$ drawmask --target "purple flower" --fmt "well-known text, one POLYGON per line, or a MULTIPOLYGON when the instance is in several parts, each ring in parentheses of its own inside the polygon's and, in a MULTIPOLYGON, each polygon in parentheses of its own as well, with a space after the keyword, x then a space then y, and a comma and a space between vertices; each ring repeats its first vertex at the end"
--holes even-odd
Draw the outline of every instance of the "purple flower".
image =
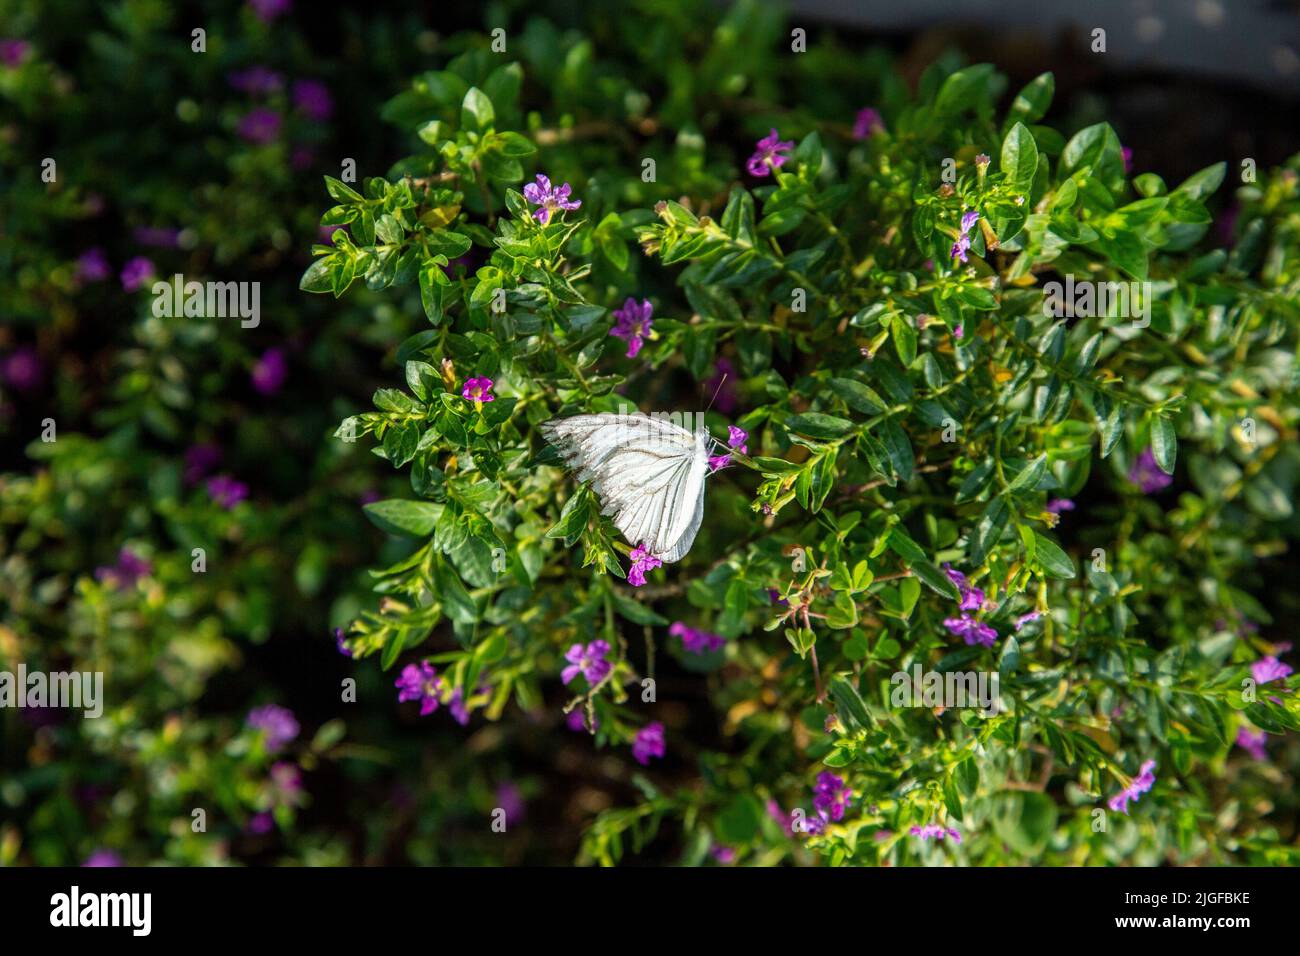
POLYGON ((14 350, 0 362, 0 376, 7 385, 16 390, 26 392, 37 388, 43 381, 43 367, 36 349, 31 346, 24 346, 14 350))
POLYGON ((294 106, 310 120, 322 122, 331 118, 333 106, 332 98, 326 85, 318 80, 302 79, 294 82, 292 92, 294 106))
POLYGON ((960 226, 960 234, 950 250, 950 257, 959 260, 964 264, 968 262, 967 253, 971 246, 971 240, 970 233, 979 218, 979 214, 974 211, 969 211, 962 215, 960 226))
POLYGON ((590 686, 595 686, 609 674, 613 666, 606 658, 611 646, 605 640, 597 639, 584 646, 580 643, 573 644, 566 653, 565 658, 570 664, 561 673, 563 683, 567 685, 580 674, 584 677, 590 686))
POLYGON ((82 868, 108 868, 124 866, 122 857, 113 850, 101 848, 94 851, 82 864, 82 868))
POLYGON ((0 40, 0 62, 7 68, 16 68, 21 65, 26 58, 30 50, 30 44, 26 41, 21 39, 8 38, 0 40))
POLYGON ((256 145, 264 145, 276 139, 280 132, 282 120, 279 112, 263 107, 256 107, 245 115, 239 122, 237 126, 238 135, 245 140, 256 145))
POLYGON ((76 279, 81 282, 95 282, 102 281, 108 277, 111 270, 103 249, 99 247, 94 247, 84 252, 77 261, 76 279))
POLYGON ((264 743, 267 752, 276 752, 296 738, 300 730, 300 726, 291 710, 276 704, 267 704, 251 710, 246 719, 247 725, 264 733, 264 743))
POLYGON ((507 821, 511 823, 521 821, 525 815, 525 804, 522 793, 514 783, 507 781, 498 785, 496 792, 496 802, 498 807, 504 811, 507 821))
POLYGON ((952 568, 950 563, 944 562, 943 569, 946 575, 958 588, 963 588, 967 587, 968 581, 967 577, 963 573, 952 568))
POLYGON ((785 812, 778 802, 774 799, 769 799, 766 804, 766 809, 769 816, 779 824, 788 836, 793 836, 793 831, 791 825, 791 816, 785 812))
POLYGON ((287 376, 287 365, 283 349, 271 348, 264 352, 254 365, 251 374, 251 381, 255 390, 265 396, 274 395, 280 390, 287 376))
POLYGON ((728 415, 735 411, 737 400, 735 387, 736 371, 731 362, 725 357, 719 357, 715 363, 715 373, 705 383, 705 391, 716 396, 715 404, 719 412, 728 415))
POLYGON ((1015 629, 1018 633, 1022 628, 1026 624, 1039 619, 1041 615, 1039 611, 1035 610, 1018 617, 1015 623, 1015 629))
POLYGON ((964 264, 968 262, 968 252, 972 243, 968 235, 961 235, 954 243, 950 251, 950 257, 958 260, 964 264))
POLYGON ((670 635, 681 638, 684 651, 698 655, 715 651, 721 649, 725 643, 725 637, 693 628, 679 621, 673 623, 669 629, 670 635))
POLYGON ((967 578, 964 574, 952 568, 950 564, 944 563, 944 570, 949 579, 959 588, 960 595, 959 602, 959 609, 963 611, 976 611, 985 605, 985 595, 982 589, 969 587, 967 578))
POLYGON ((735 861, 737 855, 734 849, 718 844, 713 844, 709 851, 714 860, 723 865, 729 865, 735 861))
POLYGON ((1148 446, 1140 454, 1128 473, 1128 480, 1139 487, 1143 493, 1150 494, 1161 490, 1169 486, 1172 482, 1172 477, 1161 469, 1157 463, 1152 449, 1148 446))
POLYGON ((1286 678, 1293 673, 1293 669, 1274 655, 1268 655, 1253 663, 1250 668, 1253 677, 1256 683, 1261 685, 1286 678))
POLYGON ((270 780, 275 801, 279 804, 294 806, 298 801, 298 797, 302 790, 301 771, 296 764, 283 761, 274 763, 270 770, 270 780))
POLYGON ((960 844, 962 840, 960 832, 953 828, 946 828, 938 824, 928 824, 923 826, 914 825, 910 829, 910 834, 923 840, 951 838, 955 844, 960 844))
POLYGON ((1076 505, 1071 499, 1051 499, 1046 503, 1045 510, 1050 513, 1059 515, 1062 512, 1075 510, 1076 505))
POLYGON ((664 725, 660 722, 656 721, 647 725, 637 732, 633 742, 633 754, 638 763, 644 766, 648 765, 650 757, 662 758, 665 753, 664 725))
POLYGON ((255 65, 241 71, 231 71, 227 77, 228 81, 233 88, 248 94, 264 94, 276 92, 283 87, 283 77, 279 73, 261 65, 255 65))
POLYGON ((818 775, 814 788, 814 806, 819 813, 837 822, 843 819, 852 792, 842 778, 828 771, 823 771, 818 775))
POLYGON ((178 248, 180 241, 181 230, 173 227, 136 227, 132 233, 134 240, 141 245, 163 248, 178 248))
POLYGON ((539 173, 536 178, 536 182, 525 185, 523 195, 527 201, 540 207, 532 215, 542 225, 548 225, 554 212, 576 209, 581 206, 581 200, 570 200, 571 187, 567 182, 557 189, 553 188, 548 177, 539 173))
POLYGON ((125 291, 133 292, 138 290, 155 276, 155 267, 149 259, 138 255, 129 260, 124 266, 120 275, 121 282, 125 291))
POLYGON ((274 815, 269 811, 262 811, 253 815, 250 819, 247 825, 247 832, 256 835, 264 835, 272 831, 275 826, 274 815))
POLYGON ((212 500, 221 507, 230 510, 247 498, 249 490, 248 486, 228 475, 222 474, 210 478, 207 483, 207 489, 212 500))
POLYGON ((662 566, 662 561, 650 553, 645 547, 639 545, 633 549, 629 556, 632 563, 629 569, 627 580, 632 586, 637 587, 643 586, 646 582, 645 576, 646 572, 662 566))
POLYGON ((1151 790, 1155 781, 1154 769, 1156 765, 1155 760, 1148 760, 1141 765, 1140 772, 1132 781, 1129 787, 1112 796, 1108 802, 1109 808, 1113 811, 1127 814, 1129 801, 1137 802, 1143 794, 1151 790))
POLYGON ((783 154, 792 151, 795 144, 791 141, 781 141, 777 130, 772 128, 768 137, 759 140, 756 144, 756 150, 747 163, 747 171, 754 177, 767 177, 773 170, 781 167, 789 157, 783 154))
POLYGON ((479 405, 496 400, 492 393, 493 380, 485 377, 468 378, 462 389, 462 397, 479 405))
POLYGON ((1131 174, 1133 169, 1133 152, 1131 148, 1123 146, 1121 150, 1125 175, 1131 174))
POLYGON ((395 682, 395 686, 399 689, 398 702, 403 702, 420 700, 420 716, 426 716, 436 711, 439 705, 439 696, 442 686, 442 681, 437 675, 436 669, 425 660, 417 664, 413 663, 406 666, 395 682))
MULTIPOLYGON (((735 426, 728 426, 729 431, 728 438, 728 447, 742 454, 747 454, 747 432, 735 426)), ((724 455, 710 456, 708 461, 711 471, 718 471, 729 463, 731 457, 729 453, 724 455)))
POLYGON ((454 689, 452 694, 448 702, 448 707, 453 717, 461 726, 465 726, 469 723, 470 715, 465 702, 465 695, 460 687, 454 689))
POLYGON ((257 17, 264 22, 268 23, 287 12, 291 6, 291 0, 249 0, 249 6, 257 17))
POLYGON ((334 632, 336 643, 336 648, 341 655, 349 658, 353 658, 353 653, 346 644, 346 634, 344 628, 336 628, 334 632))
POLYGON ((1225 248, 1232 248, 1235 244, 1236 227, 1241 211, 1240 203, 1234 200, 1223 212, 1221 216, 1216 219, 1214 226, 1214 233, 1219 244, 1225 248))
POLYGON ((998 635, 994 628, 963 613, 959 618, 950 618, 943 621, 944 626, 953 634, 962 638, 967 645, 979 644, 988 647, 992 647, 998 635))
POLYGON ((116 564, 98 567, 95 573, 96 579, 111 585, 120 591, 132 588, 142 579, 152 574, 152 565, 148 560, 137 556, 124 546, 119 552, 116 564))
MULTIPOLYGON (((576 732, 586 732, 585 716, 583 710, 574 708, 566 717, 566 724, 569 729, 576 732)), ((592 729, 593 731, 599 728, 599 720, 593 716, 592 729)))
POLYGON ((1236 744, 1246 750, 1254 760, 1262 762, 1268 759, 1266 747, 1267 734, 1261 730, 1253 731, 1243 726, 1239 731, 1236 738, 1236 744))
POLYGON ((788 601, 781 596, 780 590, 768 588, 767 591, 770 603, 774 604, 788 606, 788 601))
POLYGON ((187 449, 184 456, 184 479, 187 484, 192 485, 196 484, 201 480, 221 461, 222 455, 220 447, 215 444, 208 443, 194 445, 187 449))
POLYGON ((861 141, 869 138, 878 132, 883 131, 884 127, 880 113, 874 108, 867 107, 859 110, 856 116, 853 128, 853 139, 861 141))
POLYGON ((643 340, 651 335, 653 306, 645 299, 639 305, 634 298, 628 297, 621 309, 614 310, 615 326, 610 330, 609 335, 626 340, 628 348, 625 357, 634 358, 643 346, 643 340))

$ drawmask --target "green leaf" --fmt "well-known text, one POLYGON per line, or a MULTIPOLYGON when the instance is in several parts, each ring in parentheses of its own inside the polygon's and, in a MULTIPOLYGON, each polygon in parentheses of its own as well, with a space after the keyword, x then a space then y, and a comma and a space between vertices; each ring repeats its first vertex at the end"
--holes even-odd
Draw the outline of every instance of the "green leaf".
POLYGON ((1039 456, 1025 466, 1008 485, 1006 493, 1010 495, 1034 490, 1046 472, 1048 455, 1044 454, 1039 456))
POLYGON ((480 132, 490 127, 496 119, 492 103, 488 96, 476 87, 471 87, 466 93, 462 102, 461 119, 461 124, 464 128, 480 132))
MULTIPOLYGON (((471 626, 478 621, 478 608, 463 584, 457 572, 444 560, 440 558, 435 564, 434 573, 436 588, 436 596, 441 602, 448 618, 462 627, 471 626)), ((457 635, 463 647, 468 648, 470 644, 470 634, 461 635, 461 629, 457 627, 457 635)))
POLYGON ((1038 565, 1048 574, 1053 577, 1064 579, 1074 578, 1077 572, 1072 560, 1052 539, 1034 531, 1035 551, 1035 559, 1038 565))
POLYGON ((1008 177, 1013 186, 1018 189, 1028 189, 1033 181, 1038 166, 1038 150, 1032 134, 1022 123, 1017 122, 1010 130, 1003 142, 1000 163, 1000 168, 1008 177))
POLYGON ((890 532, 887 546, 906 561, 911 562, 920 562, 926 560, 926 553, 901 527, 895 526, 890 532))
POLYGON ((849 593, 841 591, 836 593, 831 604, 827 609, 825 621, 828 627, 841 630, 853 627, 858 622, 858 614, 856 605, 852 597, 849 593))
POLYGON ((843 436, 854 428, 853 422, 823 413, 810 412, 790 416, 784 421, 787 429, 819 439, 833 439, 843 436))
POLYGON ((431 534, 444 509, 443 505, 431 502, 402 499, 387 499, 365 505, 363 509, 365 514, 376 526, 392 534, 422 537, 431 534))
POLYGON ((928 561, 914 561, 909 564, 913 574, 922 582, 941 595, 951 600, 960 600, 960 594, 956 586, 944 572, 932 563, 928 561))
POLYGON ((657 626, 668 625, 668 620, 655 612, 649 606, 631 598, 618 591, 611 591, 615 611, 623 618, 635 624, 657 626))
POLYGON ((913 449, 906 433, 892 417, 881 425, 879 435, 891 466, 901 480, 909 481, 913 478, 915 458, 913 449))
POLYGON ((996 468, 991 458, 982 462, 973 469, 962 482, 954 499, 955 503, 960 503, 970 500, 980 493, 989 482, 996 468))
POLYGON ((566 504, 557 523, 547 532, 546 537, 553 539, 562 539, 567 547, 572 547, 587 525, 589 514, 588 504, 590 496, 584 491, 578 491, 566 504))
POLYGON ((1222 161, 1195 173, 1176 188, 1175 192, 1182 193, 1195 200, 1199 200, 1214 193, 1222 183, 1226 174, 1226 163, 1222 161))
POLYGON ((1158 417, 1151 422, 1151 437, 1152 451, 1158 466, 1167 474, 1173 474, 1177 453, 1177 436, 1172 422, 1167 417, 1158 417))
POLYGON ((916 330, 908 316, 901 313, 894 315, 891 325, 891 335, 899 358, 905 367, 910 367, 916 357, 918 336, 916 330))
POLYGON ((935 100, 936 110, 942 114, 953 114, 967 110, 977 106, 984 101, 994 74, 994 69, 991 64, 977 64, 953 73, 945 80, 935 100))
POLYGON ((871 729, 874 722, 856 687, 844 676, 837 675, 830 680, 829 690, 836 703, 838 715, 849 730, 871 729))
POLYGON ((327 190, 330 196, 340 202, 364 202, 364 197, 335 177, 326 175, 324 178, 327 190))
POLYGON ((993 827, 998 836, 1015 851, 1031 859, 1041 854, 1056 827, 1058 811, 1054 800, 1045 794, 1031 791, 998 794, 995 800, 992 818, 993 827))
POLYGON ((884 400, 871 388, 854 380, 846 378, 832 378, 829 384, 832 392, 853 410, 868 415, 877 415, 885 411, 887 406, 884 400))
POLYGON ((1007 125, 1022 123, 1027 124, 1035 123, 1044 116, 1050 106, 1055 90, 1054 76, 1050 71, 1041 74, 1020 90, 1012 104, 1007 117, 1007 125))
POLYGON ((300 279, 299 287, 302 291, 314 293, 323 293, 332 292, 334 286, 332 274, 337 262, 336 254, 329 254, 321 257, 313 261, 305 271, 300 279))
POLYGON ((949 814, 959 821, 963 821, 962 805, 954 774, 950 773, 945 779, 943 787, 943 796, 946 809, 949 814))
POLYGON ((973 564, 982 564, 990 551, 1000 538, 1009 521, 1011 512, 1005 500, 999 496, 991 499, 981 515, 971 536, 970 543, 970 559, 973 564))
POLYGON ((536 152, 536 146, 524 136, 512 131, 504 131, 496 134, 494 142, 505 156, 517 158, 530 155, 536 152))

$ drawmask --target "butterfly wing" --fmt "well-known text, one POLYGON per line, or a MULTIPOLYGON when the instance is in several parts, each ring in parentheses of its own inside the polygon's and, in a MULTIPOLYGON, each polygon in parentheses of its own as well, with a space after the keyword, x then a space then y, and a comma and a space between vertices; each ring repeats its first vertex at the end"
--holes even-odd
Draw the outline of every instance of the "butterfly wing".
POLYGON ((671 423, 639 414, 632 415, 596 414, 553 420, 540 425, 542 433, 557 449, 580 481, 588 481, 602 503, 602 514, 612 516, 615 525, 630 543, 643 546, 666 563, 678 560, 688 551, 702 521, 704 482, 707 466, 705 439, 671 423))
POLYGON ((673 563, 681 559, 691 548, 702 523, 704 508, 705 477, 707 473, 707 452, 702 446, 698 462, 692 464, 692 473, 683 489, 686 501, 694 500, 694 506, 690 520, 681 534, 666 552, 654 555, 666 563, 673 563))

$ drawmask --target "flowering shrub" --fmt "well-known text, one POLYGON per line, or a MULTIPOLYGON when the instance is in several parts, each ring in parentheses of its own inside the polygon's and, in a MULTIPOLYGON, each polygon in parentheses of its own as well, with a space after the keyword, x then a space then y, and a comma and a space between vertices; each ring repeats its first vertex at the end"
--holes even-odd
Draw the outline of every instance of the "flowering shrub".
POLYGON ((1047 74, 1015 94, 994 69, 944 54, 909 89, 888 56, 821 35, 795 53, 782 17, 763 4, 607 3, 564 24, 499 8, 440 10, 436 35, 413 14, 251 0, 196 14, 151 1, 105 6, 19 0, 0 32, 0 315, 0 671, 103 673, 102 714, 0 701, 0 864, 471 863, 655 860, 725 864, 1295 862, 1297 681, 1285 623, 1293 617, 1296 458, 1296 309, 1300 158, 1249 181, 1229 162, 1174 184, 1138 167, 1109 125, 1046 119, 1054 88, 1047 74), (713 434, 699 538, 678 562, 619 532, 540 427, 554 418, 629 410, 702 416, 713 434), (189 312, 187 282, 258 284, 260 314, 189 312))
MULTIPOLYGON (((0 59, 0 260, 0 448, 0 673, 101 672, 104 677, 99 718, 49 707, 20 708, 0 690, 0 864, 296 862, 339 863, 355 858, 344 832, 321 817, 315 787, 349 774, 357 807, 391 801, 393 828, 404 826, 421 791, 388 774, 375 780, 375 750, 344 741, 345 729, 365 740, 365 719, 338 702, 346 660, 338 654, 330 625, 345 621, 366 591, 357 570, 374 549, 356 502, 381 494, 382 474, 326 439, 348 398, 369 393, 369 365, 414 327, 407 317, 359 305, 366 322, 303 302, 294 280, 307 256, 297 248, 317 235, 314 171, 341 150, 326 104, 345 61, 312 56, 298 28, 237 3, 204 16, 207 51, 193 50, 189 18, 164 3, 117 7, 45 2, 8 4, 1 33, 13 32, 17 55, 0 59), (237 318, 160 318, 153 283, 173 277, 261 283, 261 323, 247 326, 237 318), (259 109, 275 112, 279 122, 254 124, 268 136, 248 137, 244 118, 259 109), (277 665, 279 647, 312 667, 277 665), (301 694, 303 670, 316 675, 316 694, 301 694)), ((452 749, 425 778, 436 788, 460 771, 477 804, 492 801, 491 781, 458 762, 452 749)), ((427 836, 406 840, 407 858, 432 859, 427 836)), ((396 72, 415 68, 413 49, 388 61, 396 72)), ((384 25, 355 29, 373 47, 384 25)), ((385 759, 406 746, 397 738, 384 740, 385 759)), ((461 858, 475 858, 471 841, 461 841, 461 858)))
POLYGON ((399 378, 338 427, 337 440, 364 442, 410 481, 410 493, 366 505, 368 518, 409 545, 401 558, 373 572, 380 599, 347 629, 348 653, 400 672, 401 695, 437 721, 439 703, 496 721, 516 710, 548 715, 642 765, 636 802, 598 815, 585 837, 582 859, 611 863, 673 822, 691 860, 855 862, 1294 862, 1295 797, 1273 784, 1293 772, 1300 703, 1272 613, 1292 606, 1267 585, 1296 528, 1297 163, 1244 188, 1229 249, 1212 241, 1207 203, 1230 170, 1220 162, 1176 184, 1132 170, 1119 138, 1105 122, 1065 134, 1043 123, 1054 81, 1045 73, 998 109, 1004 81, 990 65, 930 68, 913 95, 883 76, 785 52, 777 22, 742 4, 711 31, 674 31, 672 12, 648 37, 603 48, 532 25, 504 56, 482 34, 387 105, 385 115, 415 134, 416 151, 355 187, 327 177, 331 235, 301 279, 304 290, 341 297, 361 283, 429 321, 397 350, 399 378), (638 540, 622 540, 593 489, 566 470, 538 425, 578 413, 697 412, 714 396, 708 422, 725 447, 714 459, 699 538, 681 562, 664 565, 638 540), (899 693, 976 671, 996 688, 984 705, 900 703, 899 693), (677 701, 683 679, 708 686, 710 724, 677 701), (656 783, 656 769, 688 761, 701 772, 683 784, 656 783))

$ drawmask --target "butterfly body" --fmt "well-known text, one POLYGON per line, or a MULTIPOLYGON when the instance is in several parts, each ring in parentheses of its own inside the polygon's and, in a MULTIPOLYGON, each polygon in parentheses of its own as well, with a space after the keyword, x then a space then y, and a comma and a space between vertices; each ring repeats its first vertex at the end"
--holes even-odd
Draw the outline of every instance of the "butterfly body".
POLYGON ((555 446, 578 480, 588 482, 602 504, 602 514, 612 517, 615 525, 630 543, 643 546, 650 554, 668 564, 679 560, 689 551, 701 525, 710 436, 703 429, 693 432, 668 421, 640 413, 628 414, 603 413, 551 420, 539 426, 544 437, 555 446))

